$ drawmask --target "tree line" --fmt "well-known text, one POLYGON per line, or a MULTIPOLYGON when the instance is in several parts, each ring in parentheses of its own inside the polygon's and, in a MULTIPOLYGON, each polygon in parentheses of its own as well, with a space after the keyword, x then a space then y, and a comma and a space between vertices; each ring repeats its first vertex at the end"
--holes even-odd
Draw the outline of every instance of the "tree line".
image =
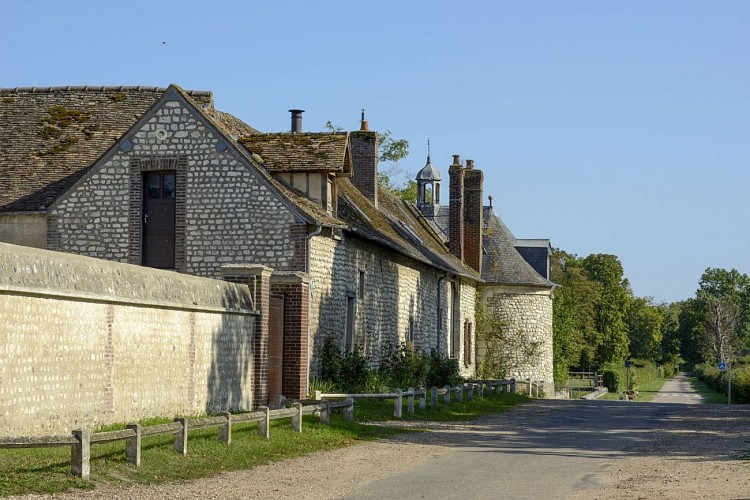
POLYGON ((670 303, 655 303, 651 297, 638 297, 633 294, 618 256, 607 254, 593 254, 583 258, 556 248, 552 253, 551 280, 561 286, 554 292, 553 324, 555 381, 563 384, 570 369, 601 369, 611 364, 620 365, 628 358, 647 360, 672 367, 733 360, 750 347, 750 278, 734 269, 729 270, 709 268, 702 275, 695 296, 682 301, 670 303))

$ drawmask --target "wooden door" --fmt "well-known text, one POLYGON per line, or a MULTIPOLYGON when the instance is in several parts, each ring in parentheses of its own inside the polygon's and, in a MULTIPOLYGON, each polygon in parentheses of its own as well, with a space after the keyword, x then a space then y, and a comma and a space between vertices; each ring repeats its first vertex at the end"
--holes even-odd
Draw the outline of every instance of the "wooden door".
POLYGON ((161 171, 144 173, 143 220, 143 244, 142 263, 145 266, 166 269, 175 269, 175 211, 176 189, 176 176, 174 171, 161 171))
POLYGON ((269 337, 268 360, 268 400, 269 404, 274 405, 277 397, 283 393, 283 354, 284 334, 283 330, 284 318, 284 301, 283 297, 271 297, 269 304, 269 337))

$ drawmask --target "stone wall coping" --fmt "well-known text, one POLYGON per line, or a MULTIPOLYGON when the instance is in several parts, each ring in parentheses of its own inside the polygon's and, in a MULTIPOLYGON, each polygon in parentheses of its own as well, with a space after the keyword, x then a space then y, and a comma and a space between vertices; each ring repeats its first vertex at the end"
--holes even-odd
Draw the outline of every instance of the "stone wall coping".
POLYGON ((553 292, 553 289, 549 287, 537 287, 522 285, 493 284, 491 283, 480 283, 477 287, 481 294, 485 297, 491 296, 496 294, 501 295, 530 295, 551 296, 553 292))
POLYGON ((133 299, 121 296, 96 294, 81 292, 69 292, 57 290, 4 285, 0 283, 0 295, 12 295, 61 300, 69 300, 79 302, 102 303, 140 307, 200 312, 218 313, 248 316, 257 316, 260 312, 250 309, 241 309, 229 307, 221 307, 180 303, 176 302, 141 299, 133 299))
POLYGON ((223 277, 232 276, 239 276, 243 277, 252 276, 256 276, 264 274, 270 274, 274 272, 273 268, 264 265, 248 264, 227 264, 222 266, 221 267, 221 272, 223 277))
POLYGON ((309 284, 310 281, 310 277, 307 273, 295 271, 279 271, 273 273, 271 277, 271 284, 309 284))
POLYGON ((100 302, 174 308, 186 310, 219 311, 234 311, 241 313, 254 314, 250 289, 246 286, 219 280, 188 275, 173 271, 156 269, 53 251, 0 243, 0 294, 19 294, 29 296, 83 300, 91 302, 100 302))

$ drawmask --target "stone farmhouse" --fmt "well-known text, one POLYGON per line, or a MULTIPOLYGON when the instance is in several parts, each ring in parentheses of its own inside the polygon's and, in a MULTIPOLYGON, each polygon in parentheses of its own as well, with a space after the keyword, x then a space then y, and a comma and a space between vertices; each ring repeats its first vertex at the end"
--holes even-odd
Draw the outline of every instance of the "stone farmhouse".
POLYGON ((253 336, 253 406, 273 401, 279 396, 306 397, 309 380, 318 373, 320 346, 331 336, 345 349, 360 349, 376 366, 387 346, 407 343, 417 350, 435 350, 457 359, 462 375, 476 373, 478 348, 475 337, 475 302, 478 290, 488 305, 537 348, 530 356, 507 346, 503 352, 516 377, 552 381, 551 284, 548 280, 548 240, 516 240, 490 208, 482 205, 482 172, 456 157, 450 168, 450 205, 439 205, 439 175, 429 162, 418 178, 420 196, 417 206, 397 199, 377 187, 377 136, 363 119, 361 131, 326 133, 302 133, 300 110, 292 110, 292 132, 263 134, 231 115, 215 109, 211 92, 185 91, 173 85, 168 88, 138 87, 65 87, 0 89, 0 241, 249 285, 259 314, 253 336))

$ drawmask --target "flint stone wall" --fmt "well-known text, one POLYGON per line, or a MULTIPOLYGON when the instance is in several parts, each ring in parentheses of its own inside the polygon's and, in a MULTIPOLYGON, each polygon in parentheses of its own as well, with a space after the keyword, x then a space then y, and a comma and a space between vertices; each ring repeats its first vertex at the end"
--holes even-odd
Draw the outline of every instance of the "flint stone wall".
MULTIPOLYGON (((354 343, 357 349, 369 359, 373 368, 378 366, 389 345, 395 347, 408 341, 410 320, 413 328, 414 350, 429 353, 433 348, 447 356, 449 347, 448 312, 450 282, 443 278, 438 293, 438 281, 446 274, 429 266, 420 264, 382 246, 374 245, 364 240, 343 234, 334 238, 329 229, 311 239, 310 304, 310 348, 313 353, 311 373, 314 377, 320 370, 319 352, 328 336, 335 338, 343 349, 346 321, 348 296, 355 299, 354 343), (364 296, 360 296, 360 276, 364 277, 364 296), (440 303, 440 318, 438 318, 438 303, 440 303)), ((471 322, 473 333, 475 289, 474 282, 466 282, 461 285, 460 325, 467 319, 471 322)), ((470 365, 464 364, 462 340, 460 352, 453 355, 459 359, 459 369, 464 376, 474 375, 475 366, 472 355, 470 365)))
POLYGON ((187 415, 252 407, 252 342, 255 318, 248 286, 88 258, 0 243, 0 436, 64 434, 75 428, 86 428, 159 416, 187 415))
POLYGON ((140 242, 141 226, 141 187, 133 190, 131 172, 132 160, 147 160, 151 164, 158 164, 159 159, 185 159, 184 172, 178 167, 176 200, 177 220, 176 268, 181 271, 196 275, 217 278, 221 276, 221 266, 230 263, 263 263, 278 270, 292 269, 296 266, 291 230, 294 220, 293 214, 264 181, 233 152, 206 122, 179 101, 167 101, 152 114, 142 126, 128 135, 132 148, 127 153, 116 147, 85 177, 53 206, 48 215, 48 249, 123 262, 140 263, 140 242))
MULTIPOLYGON (((531 379, 535 381, 544 381, 547 396, 551 397, 554 391, 553 366, 552 308, 553 301, 549 290, 529 289, 519 287, 482 285, 480 291, 483 299, 486 303, 489 311, 506 323, 506 331, 510 341, 502 345, 496 345, 493 350, 503 357, 502 363, 509 368, 504 377, 520 380, 531 379)), ((481 341, 477 350, 477 356, 482 360, 487 354, 487 347, 481 341)))

